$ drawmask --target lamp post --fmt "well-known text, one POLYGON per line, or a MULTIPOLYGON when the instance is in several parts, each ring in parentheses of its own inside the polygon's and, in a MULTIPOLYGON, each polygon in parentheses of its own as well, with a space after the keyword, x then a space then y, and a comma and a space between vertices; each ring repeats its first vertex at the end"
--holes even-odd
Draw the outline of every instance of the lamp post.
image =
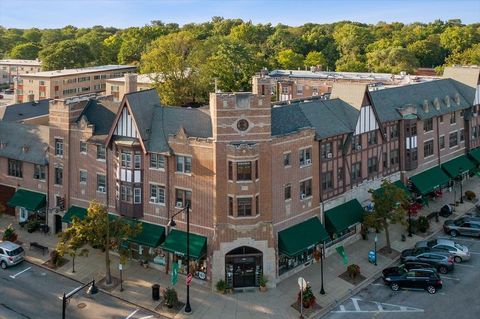
POLYGON ((408 214, 408 237, 412 237, 411 221, 411 210, 409 207, 408 214))
POLYGON ((323 264, 323 260, 325 255, 324 252, 325 241, 323 241, 321 249, 321 287, 320 294, 323 295, 325 294, 324 285, 324 279, 323 264))
MULTIPOLYGON (((177 226, 173 218, 179 214, 185 211, 187 216, 187 234, 186 251, 187 277, 191 276, 190 275, 190 250, 189 246, 190 240, 190 228, 189 207, 189 203, 187 203, 185 208, 183 209, 171 216, 171 218, 168 224, 168 226, 173 227, 177 226)), ((190 283, 187 283, 187 293, 185 311, 186 313, 190 313, 192 311, 190 303, 190 295, 189 291, 190 283)))
POLYGON ((379 236, 375 235, 374 244, 374 248, 375 256, 374 265, 377 266, 377 243, 378 237, 379 236))
POLYGON ((95 284, 95 280, 93 278, 93 280, 79 287, 68 293, 63 293, 62 300, 62 319, 66 319, 66 311, 67 301, 77 293, 88 286, 90 287, 87 290, 87 294, 93 295, 97 293, 98 293, 98 289, 95 284))
POLYGON ((460 202, 461 204, 465 203, 463 201, 463 172, 461 167, 459 167, 460 183, 460 202))

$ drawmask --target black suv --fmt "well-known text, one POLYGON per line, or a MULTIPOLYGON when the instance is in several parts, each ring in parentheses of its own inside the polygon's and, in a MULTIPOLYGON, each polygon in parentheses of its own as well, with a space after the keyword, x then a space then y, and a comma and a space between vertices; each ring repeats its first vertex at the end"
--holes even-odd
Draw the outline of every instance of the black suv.
POLYGON ((454 269, 454 261, 451 255, 443 250, 435 250, 413 249, 408 249, 401 252, 401 263, 410 262, 417 262, 426 263, 430 264, 433 268, 437 269, 439 273, 445 274, 454 269))
POLYGON ((441 289, 443 284, 441 278, 434 269, 415 269, 407 270, 397 267, 391 267, 382 271, 382 278, 385 284, 389 286, 394 292, 402 288, 410 288, 427 290, 431 294, 435 294, 437 290, 441 289))

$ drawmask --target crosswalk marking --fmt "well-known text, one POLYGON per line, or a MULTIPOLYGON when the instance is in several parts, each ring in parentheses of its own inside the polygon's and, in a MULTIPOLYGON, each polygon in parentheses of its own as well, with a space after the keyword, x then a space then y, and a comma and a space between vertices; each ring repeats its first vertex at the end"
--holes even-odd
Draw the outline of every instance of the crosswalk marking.
POLYGON ((332 311, 332 313, 381 313, 379 312, 386 313, 390 313, 411 312, 424 312, 424 310, 419 308, 410 307, 401 305, 396 305, 387 303, 383 303, 375 301, 364 301, 358 298, 350 298, 355 309, 353 310, 347 310, 344 305, 340 305, 338 311, 332 311), (359 301, 366 303, 372 303, 377 305, 377 310, 361 310, 360 306, 359 301), (398 309, 386 309, 383 307, 396 308, 398 309))

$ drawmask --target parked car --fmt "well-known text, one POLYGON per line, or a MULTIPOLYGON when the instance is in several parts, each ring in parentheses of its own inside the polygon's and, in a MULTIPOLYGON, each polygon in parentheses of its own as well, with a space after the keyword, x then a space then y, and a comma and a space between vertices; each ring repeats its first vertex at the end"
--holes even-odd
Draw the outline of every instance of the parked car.
POLYGON ((453 238, 459 235, 463 235, 480 237, 480 217, 475 217, 465 216, 467 217, 462 217, 455 220, 445 220, 443 227, 445 233, 450 234, 453 238))
POLYGON ((457 243, 452 240, 448 239, 438 238, 440 239, 435 239, 428 241, 420 241, 415 244, 415 248, 424 247, 428 247, 434 249, 443 249, 449 252, 453 257, 455 262, 458 263, 470 260, 471 256, 467 246, 461 245, 457 243))
POLYGON ((14 90, 12 89, 7 89, 3 92, 6 94, 13 94, 14 92, 14 90))
POLYGON ((7 241, 3 241, 5 242, 0 242, 0 268, 5 269, 8 267, 13 266, 23 261, 25 254, 24 249, 20 246, 14 243, 7 241))
POLYGON ((431 250, 427 251, 420 249, 408 249, 401 252, 401 262, 403 263, 411 261, 426 263, 430 264, 433 268, 437 269, 439 273, 445 274, 454 270, 454 261, 452 256, 447 252, 443 250, 431 250))
POLYGON ((407 270, 397 267, 391 267, 393 268, 388 268, 382 271, 382 278, 385 284, 390 287, 395 292, 401 288, 411 288, 427 290, 430 294, 435 294, 437 290, 441 289, 443 285, 441 278, 434 269, 415 269, 407 270))

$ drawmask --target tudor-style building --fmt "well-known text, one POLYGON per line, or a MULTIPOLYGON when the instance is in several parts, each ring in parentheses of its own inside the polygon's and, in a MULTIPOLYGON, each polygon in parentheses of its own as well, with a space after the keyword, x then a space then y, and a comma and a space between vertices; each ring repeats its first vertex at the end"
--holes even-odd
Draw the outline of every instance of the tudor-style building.
POLYGON ((172 262, 180 263, 180 273, 185 271, 185 213, 177 216, 177 228, 166 227, 171 216, 189 204, 191 226, 191 267, 195 278, 213 283, 223 278, 233 287, 257 286, 261 275, 265 275, 272 286, 313 262, 313 249, 322 242, 333 252, 336 245, 356 240, 365 202, 371 197, 367 190, 378 188, 383 178, 412 182, 412 190, 424 196, 463 172, 457 171, 460 165, 466 171, 479 150, 472 150, 478 143, 478 73, 470 72, 466 80, 445 79, 371 92, 365 84, 334 85, 330 100, 313 99, 270 105, 270 80, 260 78, 253 84, 253 93, 211 93, 209 107, 195 109, 162 106, 155 90, 127 93, 119 104, 109 97, 56 99, 49 103, 49 127, 32 126, 0 121, 0 170, 0 183, 13 199, 1 199, 15 206, 37 211, 42 209, 25 201, 25 191, 43 193, 43 209, 53 232, 59 231, 75 216, 82 218, 91 199, 106 204, 110 213, 143 223, 142 233, 128 242, 134 258, 149 260, 153 266, 167 271, 172 262), (14 161, 35 165, 45 164, 44 182, 32 183, 30 174, 18 176, 14 161), (25 144, 14 143, 8 132, 22 132, 25 144), (425 177, 431 170, 439 171, 440 183, 425 177))

